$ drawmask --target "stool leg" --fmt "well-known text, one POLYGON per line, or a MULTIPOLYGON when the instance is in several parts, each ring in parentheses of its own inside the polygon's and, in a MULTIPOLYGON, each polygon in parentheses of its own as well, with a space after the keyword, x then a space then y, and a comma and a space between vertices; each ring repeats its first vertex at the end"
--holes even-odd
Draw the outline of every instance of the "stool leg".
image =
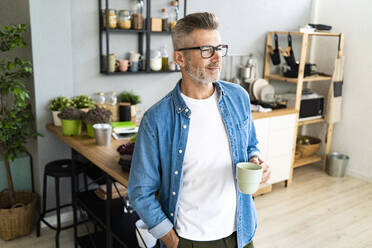
POLYGON ((39 218, 37 224, 37 237, 40 237, 41 221, 44 217, 46 210, 47 186, 47 176, 44 172, 43 187, 43 192, 42 205, 42 209, 41 209, 39 218))
POLYGON ((56 248, 59 248, 59 237, 61 229, 61 224, 60 207, 60 196, 59 183, 59 179, 57 176, 55 179, 56 201, 56 205, 57 219, 57 230, 55 238, 56 248))

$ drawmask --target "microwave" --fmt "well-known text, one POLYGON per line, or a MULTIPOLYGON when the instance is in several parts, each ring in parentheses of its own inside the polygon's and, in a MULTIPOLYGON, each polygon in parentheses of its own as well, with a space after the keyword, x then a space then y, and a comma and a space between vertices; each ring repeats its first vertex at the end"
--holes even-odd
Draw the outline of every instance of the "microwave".
MULTIPOLYGON (((319 95, 316 93, 312 93, 310 94, 303 94, 301 98, 301 103, 299 117, 300 120, 311 119, 319 118, 323 116, 324 110, 324 97, 319 95)), ((287 107, 292 108, 296 107, 295 106, 296 95, 294 94, 285 94, 281 95, 282 98, 288 100, 287 107)))

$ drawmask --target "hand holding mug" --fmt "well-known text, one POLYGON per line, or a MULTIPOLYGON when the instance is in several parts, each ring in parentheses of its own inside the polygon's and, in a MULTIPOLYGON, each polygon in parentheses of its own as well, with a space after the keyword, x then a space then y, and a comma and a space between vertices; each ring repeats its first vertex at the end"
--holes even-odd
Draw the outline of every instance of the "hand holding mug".
POLYGON ((249 161, 250 162, 254 163, 258 165, 261 165, 263 168, 262 178, 260 184, 265 183, 270 179, 271 173, 270 166, 266 163, 260 158, 256 156, 254 156, 250 158, 249 161))

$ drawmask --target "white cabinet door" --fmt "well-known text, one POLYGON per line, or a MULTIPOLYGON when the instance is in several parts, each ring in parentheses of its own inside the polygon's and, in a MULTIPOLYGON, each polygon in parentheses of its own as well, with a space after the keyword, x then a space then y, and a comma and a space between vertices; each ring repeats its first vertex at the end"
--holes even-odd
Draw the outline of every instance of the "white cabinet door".
POLYGON ((281 155, 290 154, 292 154, 293 141, 294 135, 294 127, 291 128, 279 129, 278 130, 270 131, 269 141, 268 152, 270 156, 268 157, 273 157, 281 155))
POLYGON ((291 155, 287 154, 288 155, 283 155, 275 157, 271 157, 268 161, 268 163, 272 172, 271 175, 269 182, 273 184, 276 183, 289 179, 290 170, 291 164, 291 155))
POLYGON ((295 127, 296 123, 296 114, 291 114, 287 115, 271 117, 270 120, 270 131, 271 131, 288 128, 295 127))
POLYGON ((296 121, 296 114, 292 114, 288 115, 280 116, 270 118, 269 130, 268 153, 269 154, 268 161, 272 171, 271 178, 271 183, 275 183, 289 179, 291 164, 293 143, 296 121))
POLYGON ((278 116, 258 119, 254 121, 258 142, 259 140, 258 148, 260 149, 264 159, 271 167, 272 173, 270 182, 275 183, 287 180, 289 176, 291 165, 294 131, 296 123, 296 114, 290 114, 288 115, 278 116))
POLYGON ((254 123, 256 131, 256 135, 259 143, 258 142, 258 147, 260 150, 264 159, 266 159, 268 156, 268 147, 269 127, 269 118, 264 118, 260 119, 254 120, 254 123))

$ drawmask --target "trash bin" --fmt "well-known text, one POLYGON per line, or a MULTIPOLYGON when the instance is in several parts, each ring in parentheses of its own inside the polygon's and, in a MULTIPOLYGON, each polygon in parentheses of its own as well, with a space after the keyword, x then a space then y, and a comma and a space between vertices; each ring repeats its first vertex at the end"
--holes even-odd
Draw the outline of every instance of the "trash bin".
POLYGON ((326 170, 329 175, 335 177, 343 177, 345 173, 345 170, 347 166, 349 159, 350 158, 346 155, 335 152, 331 153, 330 153, 327 158, 327 166, 326 170))

